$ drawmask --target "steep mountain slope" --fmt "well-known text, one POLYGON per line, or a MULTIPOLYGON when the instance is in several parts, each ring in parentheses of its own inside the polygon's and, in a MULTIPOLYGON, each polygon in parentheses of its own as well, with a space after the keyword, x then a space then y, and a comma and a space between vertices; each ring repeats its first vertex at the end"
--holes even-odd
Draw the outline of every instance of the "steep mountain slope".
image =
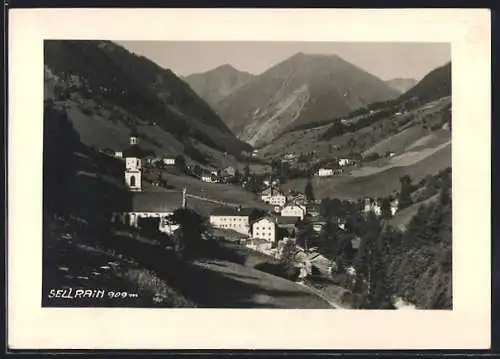
POLYGON ((389 100, 398 96, 398 92, 390 87, 383 81, 337 56, 309 55, 298 53, 268 70, 239 88, 216 105, 215 109, 233 132, 241 139, 253 145, 260 146, 271 141, 280 134, 297 126, 348 114, 353 110, 367 105, 373 102, 389 100))
POLYGON ((416 97, 421 104, 436 100, 443 97, 451 95, 451 84, 452 80, 451 71, 451 62, 449 62, 444 65, 435 69, 430 72, 420 81, 413 87, 399 97, 398 101, 408 100, 416 97))
POLYGON ((185 83, 169 70, 165 70, 146 58, 134 55, 125 49, 109 41, 66 41, 53 40, 45 42, 45 98, 63 104, 70 118, 85 144, 96 147, 108 147, 117 150, 126 145, 129 133, 135 127, 142 133, 144 146, 159 152, 167 150, 171 152, 182 153, 186 142, 199 142, 223 152, 237 154, 250 147, 236 138, 216 113, 185 83))
POLYGON ((183 78, 183 79, 196 93, 210 105, 213 106, 227 96, 232 92, 253 78, 255 76, 247 72, 239 71, 230 65, 226 64, 209 71, 201 73, 192 74, 183 78))
POLYGON ((415 85, 418 81, 414 79, 410 78, 393 78, 395 79, 387 80, 386 82, 390 87, 400 92, 401 93, 403 93, 407 91, 415 85))

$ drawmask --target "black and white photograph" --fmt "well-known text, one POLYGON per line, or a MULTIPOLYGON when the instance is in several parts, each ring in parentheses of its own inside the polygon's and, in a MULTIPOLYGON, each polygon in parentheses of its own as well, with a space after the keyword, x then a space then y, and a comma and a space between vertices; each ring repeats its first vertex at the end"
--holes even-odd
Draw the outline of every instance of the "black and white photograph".
POLYGON ((43 214, 42 307, 211 308, 453 310, 452 261, 452 80, 451 43, 441 42, 165 41, 57 40, 43 40, 43 214))
POLYGON ((13 350, 312 350, 408 350, 485 349, 491 345, 491 21, 488 9, 139 9, 46 9, 16 9, 9 14, 8 201, 7 281, 8 345, 13 350))

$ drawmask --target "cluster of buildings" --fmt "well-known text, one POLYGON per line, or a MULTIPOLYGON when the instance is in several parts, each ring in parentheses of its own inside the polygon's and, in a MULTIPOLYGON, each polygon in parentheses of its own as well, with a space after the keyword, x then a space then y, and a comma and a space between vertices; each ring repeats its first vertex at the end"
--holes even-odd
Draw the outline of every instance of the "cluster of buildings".
POLYGON ((115 151, 114 156, 121 159, 134 158, 139 154, 141 159, 141 164, 148 166, 154 166, 160 163, 165 166, 175 166, 176 162, 175 156, 170 155, 166 154, 161 157, 155 155, 154 151, 148 151, 141 149, 138 144, 138 138, 139 136, 137 132, 133 132, 129 137, 130 147, 122 151, 115 151))
POLYGON ((219 170, 203 171, 200 177, 200 178, 203 182, 210 183, 222 183, 226 181, 230 178, 235 176, 236 172, 235 168, 231 166, 228 166, 224 168, 219 170))
POLYGON ((346 158, 342 158, 338 159, 335 165, 329 166, 325 166, 320 168, 316 171, 316 175, 320 177, 326 177, 330 176, 341 175, 343 174, 345 169, 356 164, 356 161, 352 159, 346 158))
MULTIPOLYGON (((382 213, 382 209, 380 201, 372 198, 366 198, 364 201, 363 211, 365 214, 371 212, 373 212, 376 216, 380 216, 382 213)), ((396 198, 390 202, 390 207, 391 215, 393 216, 397 213, 399 205, 399 200, 396 198)))

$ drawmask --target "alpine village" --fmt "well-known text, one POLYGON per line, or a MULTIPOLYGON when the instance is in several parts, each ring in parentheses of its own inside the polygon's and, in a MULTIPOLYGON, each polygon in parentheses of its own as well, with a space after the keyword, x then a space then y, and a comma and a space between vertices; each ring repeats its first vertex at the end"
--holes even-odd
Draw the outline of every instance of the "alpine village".
POLYGON ((182 77, 111 41, 69 41, 51 40, 44 43, 44 99, 43 306, 205 308, 452 309, 451 150, 451 62, 432 70, 420 80, 384 81, 338 56, 297 53, 258 75, 242 72, 225 63, 210 71, 182 77), (53 288, 103 289, 125 294, 121 298, 83 296, 69 300, 63 295, 49 295, 53 288))

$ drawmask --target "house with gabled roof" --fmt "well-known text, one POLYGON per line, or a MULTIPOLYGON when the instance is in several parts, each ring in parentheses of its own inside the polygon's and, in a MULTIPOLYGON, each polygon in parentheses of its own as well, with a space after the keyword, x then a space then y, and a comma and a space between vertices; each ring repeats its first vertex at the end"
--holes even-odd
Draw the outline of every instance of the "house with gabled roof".
POLYGON ((231 229, 240 233, 244 235, 249 235, 250 231, 250 222, 256 212, 256 210, 252 208, 230 207, 221 207, 215 209, 210 215, 209 220, 211 225, 216 228, 222 228, 231 229))
POLYGON ((251 233, 253 238, 263 239, 270 242, 276 242, 276 226, 275 219, 271 216, 266 215, 251 222, 251 233))

